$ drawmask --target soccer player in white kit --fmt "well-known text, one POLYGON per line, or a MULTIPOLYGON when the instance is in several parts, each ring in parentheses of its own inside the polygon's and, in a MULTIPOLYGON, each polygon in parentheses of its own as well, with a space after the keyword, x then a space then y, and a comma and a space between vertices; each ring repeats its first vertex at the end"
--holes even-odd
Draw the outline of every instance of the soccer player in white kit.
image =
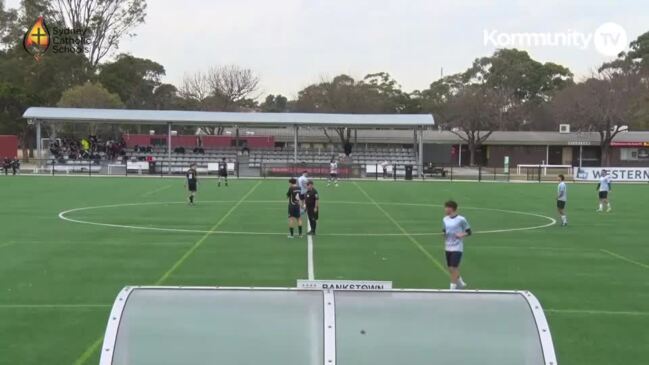
POLYGON ((443 232, 445 239, 445 250, 447 265, 450 276, 450 290, 463 289, 468 285, 461 278, 459 267, 463 252, 463 239, 472 233, 468 221, 462 216, 457 213, 458 204, 454 201, 450 200, 444 204, 445 212, 445 216, 443 219, 443 232))
POLYGON ((565 182, 565 178, 563 174, 558 175, 559 183, 557 189, 557 209, 561 219, 561 226, 567 226, 568 222, 567 221, 567 217, 565 211, 567 200, 567 186, 565 182))
POLYGON ((338 164, 336 160, 332 158, 331 162, 330 163, 330 176, 327 185, 328 186, 332 183, 334 183, 337 188, 338 184, 338 164))
POLYGON ((597 186, 599 201, 599 206, 597 211, 601 213, 606 205, 606 212, 610 212, 612 209, 611 205, 608 199, 608 193, 612 191, 612 180, 610 176, 606 170, 602 170, 602 177, 600 177, 599 182, 597 186))
POLYGON ((304 201, 305 195, 307 191, 307 185, 309 181, 308 175, 308 171, 303 171, 302 175, 297 179, 297 184, 300 190, 300 199, 302 203, 302 206, 304 206, 304 201))

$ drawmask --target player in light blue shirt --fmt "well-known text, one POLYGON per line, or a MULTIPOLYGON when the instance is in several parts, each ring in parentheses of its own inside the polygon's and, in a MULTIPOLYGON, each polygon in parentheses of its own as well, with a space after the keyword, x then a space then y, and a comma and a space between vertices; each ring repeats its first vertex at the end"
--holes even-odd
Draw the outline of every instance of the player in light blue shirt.
POLYGON ((558 212, 560 216, 562 226, 567 226, 567 217, 565 211, 567 200, 567 186, 565 182, 565 178, 563 174, 558 175, 559 183, 557 189, 557 206, 558 212))
POLYGON ((443 231, 445 243, 445 250, 447 265, 450 276, 450 290, 463 289, 468 285, 461 278, 459 267, 463 252, 464 238, 471 235, 471 229, 467 220, 462 216, 457 213, 457 203, 451 200, 444 203, 445 213, 443 220, 443 231))
POLYGON ((308 190, 307 185, 309 181, 308 175, 308 171, 303 171, 302 175, 297 179, 297 184, 300 189, 300 197, 303 202, 304 200, 304 196, 308 190))
POLYGON ((600 212, 604 211, 604 207, 606 206, 606 212, 610 212, 612 209, 611 205, 608 199, 608 195, 612 190, 612 179, 606 170, 603 170, 597 186, 598 195, 599 199, 599 207, 597 211, 600 212))

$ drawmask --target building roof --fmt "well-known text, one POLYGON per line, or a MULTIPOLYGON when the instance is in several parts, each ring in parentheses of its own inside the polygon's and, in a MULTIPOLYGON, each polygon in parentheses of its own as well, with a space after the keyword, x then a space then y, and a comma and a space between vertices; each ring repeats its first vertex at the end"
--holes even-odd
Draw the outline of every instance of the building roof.
POLYGON ((250 112, 218 112, 196 111, 108 109, 66 108, 46 107, 29 107, 22 116, 26 119, 55 122, 100 123, 156 125, 170 123, 177 125, 198 126, 202 125, 251 126, 288 126, 297 125, 343 127, 359 127, 412 128, 420 126, 434 126, 434 120, 432 114, 342 114, 320 113, 272 113, 250 112))
MULTIPOLYGON (((524 131, 504 131, 502 132, 494 132, 483 144, 488 145, 509 145, 518 146, 522 145, 589 146, 598 146, 601 138, 597 132, 576 132, 568 133, 524 131)), ((415 139, 412 131, 400 130, 360 129, 355 135, 358 143, 367 143, 376 144, 385 143, 412 144, 415 139)), ((423 135, 425 143, 436 144, 455 144, 464 143, 457 135, 449 131, 426 130, 423 135)), ((277 141, 289 142, 293 140, 293 131, 283 128, 246 128, 240 133, 252 135, 267 135, 274 136, 277 141)), ((328 138, 320 128, 300 128, 299 133, 300 141, 307 142, 326 143, 330 137, 337 141, 337 135, 330 133, 328 138)), ((613 142, 649 142, 649 131, 630 131, 618 134, 613 142)), ((235 132, 226 128, 226 134, 235 132)))

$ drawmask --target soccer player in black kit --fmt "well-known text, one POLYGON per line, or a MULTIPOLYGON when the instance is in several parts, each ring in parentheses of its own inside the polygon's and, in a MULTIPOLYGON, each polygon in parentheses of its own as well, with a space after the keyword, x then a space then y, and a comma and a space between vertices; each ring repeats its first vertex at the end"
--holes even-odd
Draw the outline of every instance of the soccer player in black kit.
POLYGON ((218 163, 218 182, 217 186, 220 187, 221 185, 221 181, 223 178, 226 187, 228 186, 227 173, 228 173, 227 168, 227 163, 225 158, 221 158, 223 159, 218 163))
POLYGON ((186 187, 188 188, 189 194, 188 201, 190 205, 194 205, 194 200, 197 189, 197 180, 198 182, 197 175, 196 164, 191 164, 190 167, 186 173, 186 187))
POLYGON ((305 202, 307 215, 309 222, 310 230, 307 234, 312 236, 316 235, 316 227, 319 214, 319 195, 317 191, 314 187, 313 181, 309 181, 307 184, 307 191, 305 195, 305 202))
POLYGON ((298 233, 301 238, 302 234, 301 206, 300 193, 300 189, 297 185, 297 181, 294 177, 289 180, 289 187, 288 191, 286 195, 288 199, 288 218, 289 234, 288 238, 294 238, 294 229, 297 224, 298 227, 298 233))

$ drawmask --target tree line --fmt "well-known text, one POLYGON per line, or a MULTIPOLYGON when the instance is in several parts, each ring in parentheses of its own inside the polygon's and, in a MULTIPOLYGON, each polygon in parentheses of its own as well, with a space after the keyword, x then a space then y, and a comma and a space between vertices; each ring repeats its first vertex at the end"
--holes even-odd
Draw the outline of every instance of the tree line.
MULTIPOLYGON (((17 134, 26 146, 33 140, 33 131, 20 116, 28 106, 53 106, 177 110, 348 113, 433 113, 440 129, 454 133, 469 147, 471 164, 475 163, 476 150, 496 131, 555 131, 561 123, 570 124, 573 131, 596 132, 600 135, 603 162, 607 164, 611 140, 625 128, 646 129, 649 125, 649 32, 638 37, 614 60, 600 66, 587 77, 577 81, 570 69, 557 63, 534 61, 527 52, 515 49, 501 49, 488 56, 476 58, 467 70, 434 80, 427 89, 407 92, 388 72, 370 73, 360 79, 344 74, 306 86, 292 100, 282 95, 260 95, 260 76, 254 70, 236 65, 215 65, 209 69, 188 73, 178 85, 163 82, 165 67, 155 61, 119 53, 119 43, 124 37, 135 36, 132 30, 146 19, 146 0, 23 0, 18 9, 7 9, 0 0, 0 134, 17 134), (37 63, 21 47, 22 36, 40 14, 51 14, 47 21, 65 27, 90 29, 88 45, 82 54, 49 54, 37 63)), ((324 131, 343 144, 351 143, 352 129, 336 128, 324 131)), ((138 130, 138 126, 126 125, 93 132, 113 133, 138 130)), ((50 134, 75 133, 74 126, 50 126, 50 134)), ((223 128, 203 128, 203 133, 222 134, 223 128)))

